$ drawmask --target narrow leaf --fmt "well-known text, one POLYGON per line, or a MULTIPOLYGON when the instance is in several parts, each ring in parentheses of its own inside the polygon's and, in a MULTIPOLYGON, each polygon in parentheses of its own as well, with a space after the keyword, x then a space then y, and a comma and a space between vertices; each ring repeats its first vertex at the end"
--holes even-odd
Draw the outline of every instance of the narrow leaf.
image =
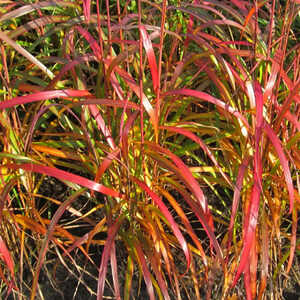
POLYGON ((289 213, 291 213, 293 209, 294 197, 294 192, 293 183, 288 163, 288 161, 285 156, 281 143, 279 139, 270 126, 266 121, 264 124, 264 130, 274 147, 276 151, 282 166, 287 187, 289 195, 290 203, 290 208, 289 213))
POLYGON ((3 260, 7 267, 10 272, 11 276, 13 280, 13 282, 15 281, 14 270, 14 263, 10 253, 7 247, 5 242, 4 241, 0 235, 0 258, 3 260))
POLYGON ((229 105, 218 99, 206 93, 200 91, 188 89, 178 89, 180 90, 176 90, 170 91, 164 94, 164 96, 172 95, 175 94, 185 96, 189 96, 197 98, 214 104, 233 115, 234 116, 242 121, 248 131, 250 127, 247 121, 243 115, 239 112, 229 105))
POLYGON ((146 286, 150 299, 151 300, 155 300, 155 298, 153 286, 151 278, 151 274, 148 268, 147 263, 145 259, 145 257, 141 247, 140 244, 135 244, 135 248, 137 253, 137 255, 143 274, 146 286))
POLYGON ((186 258, 187 264, 187 272, 190 266, 190 252, 188 248, 187 244, 177 224, 172 216, 168 210, 168 209, 159 196, 155 193, 143 182, 132 176, 132 180, 140 186, 152 199, 159 208, 169 223, 172 229, 182 248, 186 258))
POLYGON ((158 82, 158 72, 156 60, 154 51, 152 45, 152 43, 150 39, 144 26, 142 25, 139 27, 142 39, 143 45, 145 49, 149 63, 151 73, 154 91, 156 91, 159 85, 158 82))
POLYGON ((0 110, 1 110, 19 105, 29 103, 46 100, 49 99, 59 98, 74 97, 85 97, 90 95, 91 94, 87 91, 79 90, 73 90, 68 89, 64 90, 59 90, 47 91, 39 92, 29 95, 22 96, 13 98, 9 100, 4 101, 0 103, 0 110))
POLYGON ((107 266, 112 248, 113 243, 116 237, 118 231, 123 222, 124 218, 126 218, 122 215, 110 226, 109 226, 107 239, 102 253, 101 262, 99 270, 98 280, 97 291, 97 300, 101 300, 103 299, 103 295, 106 276, 107 270, 107 266))
POLYGON ((246 217, 245 226, 244 225, 245 231, 244 239, 243 243, 244 245, 243 247, 239 265, 233 282, 232 287, 235 286, 241 274, 245 269, 245 268, 249 262, 249 255, 251 247, 255 234, 257 223, 258 212, 259 208, 260 192, 260 188, 257 182, 255 182, 252 188, 251 197, 250 203, 246 217))
POLYGON ((66 171, 61 170, 54 167, 50 167, 36 164, 32 164, 28 163, 29 164, 9 164, 4 166, 10 169, 15 169, 13 170, 21 169, 25 170, 29 172, 34 172, 47 175, 62 180, 68 181, 82 186, 95 191, 114 197, 121 197, 121 194, 118 192, 93 181, 66 171))
POLYGON ((42 70, 50 79, 53 79, 54 78, 54 74, 43 64, 25 49, 10 38, 4 33, 5 32, 0 31, 0 39, 2 40, 12 47, 18 52, 25 57, 32 63, 42 70))

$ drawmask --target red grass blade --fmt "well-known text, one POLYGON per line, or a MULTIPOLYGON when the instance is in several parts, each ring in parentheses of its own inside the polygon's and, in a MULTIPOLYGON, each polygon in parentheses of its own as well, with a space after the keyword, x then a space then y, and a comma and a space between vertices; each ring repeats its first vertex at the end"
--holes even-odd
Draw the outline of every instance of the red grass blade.
POLYGON ((290 202, 290 206, 289 213, 291 213, 293 209, 294 199, 294 192, 293 183, 289 167, 288 161, 285 156, 281 143, 279 139, 270 126, 266 121, 264 124, 264 130, 274 147, 276 151, 282 166, 284 173, 285 180, 286 182, 289 195, 290 202))
POLYGON ((116 251, 115 242, 113 239, 111 250, 110 260, 111 264, 112 273, 114 289, 115 295, 114 295, 116 300, 121 300, 119 284, 118 275, 117 260, 116 255, 116 251))
MULTIPOLYGON (((102 52, 100 47, 96 40, 93 37, 89 32, 80 26, 75 26, 74 29, 78 30, 80 33, 86 40, 89 44, 94 54, 98 59, 100 62, 102 59, 102 52)), ((86 0, 88 1, 90 0, 86 0)))
POLYGON ((104 136, 107 142, 112 149, 116 149, 116 146, 109 129, 106 125, 105 122, 97 105, 91 104, 93 105, 89 105, 89 109, 91 112, 91 113, 95 119, 98 127, 98 129, 100 129, 104 136))
MULTIPOLYGON (((268 268, 269 262, 269 238, 268 233, 269 235, 268 228, 268 223, 266 222, 262 222, 262 236, 261 247, 262 251, 261 260, 261 277, 257 300, 261 300, 262 299, 264 291, 267 285, 268 268)), ((265 211, 263 211, 262 218, 263 221, 265 218, 265 211)))
POLYGON ((203 141, 200 138, 190 131, 183 128, 181 128, 170 126, 160 126, 160 128, 168 130, 174 132, 180 133, 180 134, 184 135, 197 143, 207 155, 214 164, 218 169, 227 183, 230 185, 228 186, 232 186, 232 184, 230 180, 226 174, 224 173, 222 169, 219 165, 213 154, 203 141))
POLYGON ((59 220, 67 208, 69 206, 76 200, 79 195, 83 193, 83 190, 80 190, 77 192, 64 202, 62 203, 53 216, 47 231, 45 235, 45 238, 40 251, 39 250, 39 255, 36 267, 35 268, 35 276, 32 285, 31 293, 31 297, 34 298, 35 297, 38 280, 41 268, 43 264, 47 250, 49 242, 53 238, 53 234, 56 226, 59 220))
POLYGON ((272 65, 269 78, 265 88, 264 95, 264 102, 266 102, 271 96, 273 92, 273 89, 275 85, 278 74, 280 70, 280 64, 283 53, 281 49, 279 49, 275 52, 274 57, 272 60, 272 65))
POLYGON ((246 266, 249 261, 249 255, 251 247, 252 242, 254 238, 256 229, 258 213, 260 196, 260 188, 258 182, 255 182, 253 186, 251 194, 250 203, 251 203, 246 216, 245 224, 244 229, 245 227, 245 232, 243 244, 244 244, 241 256, 239 265, 233 282, 232 286, 233 288, 236 284, 241 274, 245 269, 246 266))
POLYGON ((257 265, 258 261, 257 246, 256 236, 254 236, 254 237, 250 253, 250 267, 249 265, 250 273, 250 293, 252 297, 252 299, 256 299, 257 283, 257 265))
POLYGON ((228 231, 228 237, 227 248, 229 252, 229 250, 231 246, 233 229, 235 218, 237 212, 240 196, 241 190, 243 185, 243 181, 246 171, 247 170, 250 158, 246 157, 243 161, 239 168, 236 185, 235 186, 233 200, 232 208, 231 217, 230 223, 228 231))
POLYGON ((207 219, 206 215, 203 211, 201 207, 201 205, 199 205, 190 197, 190 193, 189 193, 184 189, 182 189, 179 185, 174 182, 172 182, 173 186, 182 196, 202 225, 206 232, 210 240, 210 241, 214 248, 218 257, 220 262, 223 264, 223 256, 221 248, 216 238, 212 228, 207 219))
POLYGON ((142 24, 139 29, 140 29, 141 38, 142 38, 143 45, 145 49, 149 63, 151 73, 152 77, 154 91, 156 92, 157 89, 159 85, 158 82, 158 70, 155 56, 151 41, 144 26, 142 24))
POLYGON ((257 176, 257 181, 261 189, 262 189, 262 163, 261 158, 260 143, 262 135, 263 117, 263 95, 261 87, 257 81, 255 81, 254 84, 254 91, 256 107, 256 114, 255 135, 255 144, 254 165, 255 163, 254 170, 254 176, 257 176))
MULTIPOLYGON (((242 273, 249 262, 249 255, 251 251, 252 244, 255 238, 255 234, 257 222, 259 207, 260 198, 260 194, 262 190, 262 163, 260 149, 260 143, 262 134, 263 118, 263 97, 262 90, 258 82, 254 81, 254 91, 256 106, 256 113, 255 136, 255 142, 254 165, 254 184, 252 190, 250 204, 245 218, 244 225, 244 245, 242 251, 241 257, 237 272, 234 280, 233 285, 234 286, 242 273)), ((251 297, 251 291, 249 295, 250 283, 250 268, 249 271, 249 285, 246 286, 247 292, 247 297, 251 297)))
POLYGON ((93 55, 89 53, 90 54, 85 54, 85 55, 73 58, 72 61, 70 61, 64 65, 57 75, 51 81, 45 89, 48 90, 55 88, 56 84, 63 76, 66 72, 72 69, 77 65, 82 63, 91 61, 92 60, 96 60, 97 58, 93 55))
POLYGON ((13 282, 13 286, 14 284, 15 279, 14 272, 14 263, 9 251, 7 247, 5 242, 3 240, 1 236, 0 237, 0 258, 3 260, 7 267, 10 272, 13 282))
POLYGON ((187 271, 189 270, 191 258, 190 257, 190 252, 188 248, 187 244, 177 224, 165 205, 158 195, 151 190, 145 183, 132 176, 131 175, 132 180, 136 183, 149 195, 159 208, 169 223, 172 229, 182 248, 186 258, 187 264, 187 271))
POLYGON ((34 172, 47 175, 62 180, 68 181, 85 187, 92 190, 114 197, 122 197, 120 193, 107 187, 103 186, 103 185, 90 180, 75 174, 52 167, 35 164, 26 163, 28 164, 9 164, 5 165, 6 168, 11 169, 18 170, 16 169, 21 169, 25 170, 29 172, 34 172))
POLYGON ((175 164, 179 169, 182 175, 182 179, 186 181, 187 184, 196 197, 200 204, 202 208, 202 209, 207 216, 208 219, 210 217, 210 213, 208 207, 207 201, 205 197, 203 192, 198 183, 189 169, 182 161, 182 160, 170 151, 169 150, 159 146, 159 145, 153 143, 147 142, 148 145, 156 151, 159 152, 166 154, 175 164))
POLYGON ((101 300, 103 299, 103 295, 106 276, 108 260, 109 260, 112 247, 114 241, 117 233, 124 219, 124 215, 122 215, 110 226, 109 226, 107 239, 102 253, 101 262, 99 270, 98 280, 97 291, 97 300, 101 300))
POLYGON ((245 266, 244 277, 244 283, 246 294, 246 299, 249 300, 253 300, 251 295, 250 278, 250 264, 248 261, 246 268, 245 266))
POLYGON ((22 96, 13 98, 9 100, 1 102, 0 105, 0 110, 1 110, 23 104, 35 102, 40 101, 57 98, 79 97, 84 97, 92 95, 87 91, 81 90, 74 90, 66 89, 64 90, 56 90, 39 92, 29 95, 22 96))
POLYGON ((148 293, 150 298, 150 300, 155 300, 155 298, 153 286, 151 278, 151 275, 148 268, 147 263, 145 259, 144 254, 140 245, 141 244, 136 244, 134 245, 135 247, 137 256, 142 269, 143 275, 148 293))
POLYGON ((200 91, 188 89, 178 89, 180 90, 176 90, 170 91, 164 94, 164 96, 172 95, 175 94, 185 96, 189 96, 204 100, 205 101, 212 103, 220 107, 231 114, 237 118, 241 120, 248 130, 249 130, 250 127, 247 121, 242 114, 229 105, 218 99, 206 93, 200 91))
POLYGON ((155 112, 150 102, 146 96, 143 92, 140 92, 140 88, 129 74, 123 70, 117 67, 116 66, 115 71, 119 73, 120 76, 125 80, 128 85, 140 99, 141 96, 143 98, 139 100, 142 101, 144 107, 146 111, 150 117, 151 122, 156 133, 157 131, 157 123, 156 119, 155 112))
POLYGON ((117 149, 107 155, 100 166, 99 166, 95 176, 95 182, 99 182, 103 174, 106 170, 111 164, 114 159, 116 159, 120 152, 120 150, 118 147, 117 149))
POLYGON ((91 0, 83 0, 83 9, 85 18, 87 23, 89 23, 90 19, 90 14, 91 4, 91 0))

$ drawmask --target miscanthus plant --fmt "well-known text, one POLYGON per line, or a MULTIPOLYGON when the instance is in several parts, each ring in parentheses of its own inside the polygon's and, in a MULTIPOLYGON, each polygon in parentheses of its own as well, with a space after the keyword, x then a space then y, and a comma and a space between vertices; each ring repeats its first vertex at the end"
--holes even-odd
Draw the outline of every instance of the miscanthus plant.
POLYGON ((164 1, 0 1, 1 100, 0 107, 1 140, 0 271, 3 291, 19 299, 26 298, 44 297, 39 284, 39 276, 48 256, 54 257, 53 274, 57 265, 72 263, 76 270, 68 269, 91 294, 104 299, 110 285, 116 299, 130 299, 141 295, 139 291, 144 286, 150 299, 239 299, 281 299, 284 286, 283 278, 292 276, 300 241, 297 235, 297 215, 299 208, 299 154, 300 48, 299 40, 300 10, 299 1, 164 1), (94 291, 81 278, 82 269, 76 260, 78 252, 97 272, 97 287, 94 291), (24 273, 32 273, 32 282, 26 282, 24 273), (62 184, 67 188, 63 193, 56 192, 62 184), (49 191, 45 188, 51 179, 54 184, 49 191))

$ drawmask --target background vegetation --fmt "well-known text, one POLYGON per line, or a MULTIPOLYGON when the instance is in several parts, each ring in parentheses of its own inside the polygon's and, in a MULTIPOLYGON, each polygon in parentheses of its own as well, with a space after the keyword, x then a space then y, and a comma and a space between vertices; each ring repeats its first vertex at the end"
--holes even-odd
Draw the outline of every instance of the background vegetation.
POLYGON ((21 1, 1 0, 0 5, 0 69, 1 91, 0 116, 1 132, 0 271, 2 296, 17 299, 50 299, 48 281, 65 299, 82 299, 89 293, 92 298, 145 299, 283 299, 285 289, 299 285, 299 265, 300 239, 297 224, 300 201, 300 133, 300 5, 299 0, 243 1, 239 0, 171 1, 103 1, 21 1), (78 285, 66 292, 67 276, 71 276, 78 285))

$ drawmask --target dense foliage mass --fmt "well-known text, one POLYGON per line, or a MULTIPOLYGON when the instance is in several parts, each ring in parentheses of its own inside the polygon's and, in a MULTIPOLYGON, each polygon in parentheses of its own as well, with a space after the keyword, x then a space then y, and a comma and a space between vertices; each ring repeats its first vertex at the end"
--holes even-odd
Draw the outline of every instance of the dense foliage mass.
POLYGON ((300 121, 300 0, 277 1, 208 0, 116 1, 66 0, 50 1, 0 0, 0 125, 1 169, 0 178, 0 259, 1 293, 17 299, 49 298, 39 283, 40 277, 55 283, 59 266, 64 266, 65 274, 70 274, 93 298, 102 299, 109 295, 119 299, 143 299, 145 292, 151 299, 281 299, 288 282, 299 282, 299 264, 300 238, 297 234, 297 221, 300 204, 300 121), (90 272, 97 276, 93 283, 84 276, 90 272))

